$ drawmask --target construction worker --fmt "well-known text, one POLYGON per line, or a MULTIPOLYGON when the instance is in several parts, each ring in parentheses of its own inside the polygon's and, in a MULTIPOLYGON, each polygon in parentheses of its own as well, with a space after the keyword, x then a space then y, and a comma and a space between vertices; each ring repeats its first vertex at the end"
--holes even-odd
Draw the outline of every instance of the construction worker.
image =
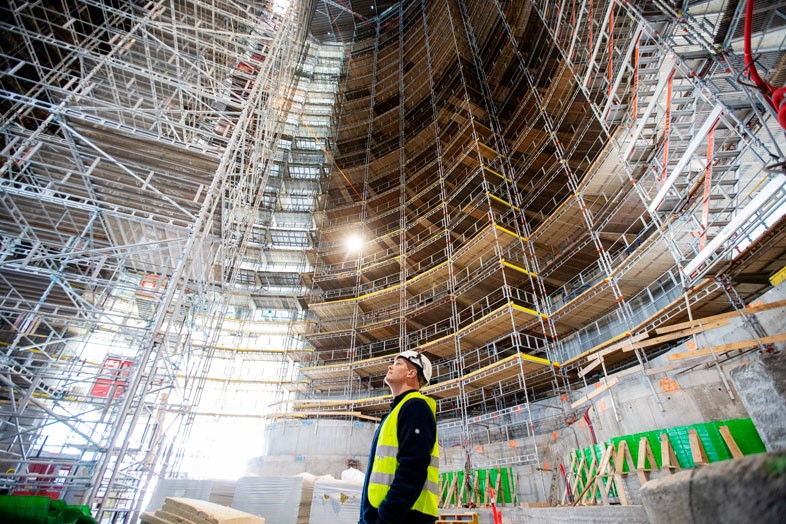
POLYGON ((363 489, 359 524, 433 524, 438 516, 439 456, 436 422, 436 402, 419 391, 421 387, 429 383, 432 377, 432 365, 424 355, 412 350, 399 353, 388 368, 385 380, 393 396, 391 410, 382 421, 373 439, 363 489))

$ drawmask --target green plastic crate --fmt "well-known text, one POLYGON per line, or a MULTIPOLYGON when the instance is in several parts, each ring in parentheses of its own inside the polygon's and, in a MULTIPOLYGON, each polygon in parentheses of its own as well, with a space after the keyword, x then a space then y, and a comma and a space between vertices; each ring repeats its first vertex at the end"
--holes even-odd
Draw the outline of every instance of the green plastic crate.
MULTIPOLYGON (((751 419, 734 419, 668 428, 634 434, 615 437, 605 442, 605 447, 613 444, 616 448, 621 441, 627 441, 634 464, 637 460, 639 444, 642 437, 646 437, 654 456, 656 463, 653 467, 658 468, 662 467, 661 454, 661 436, 664 432, 668 437, 680 467, 685 468, 695 468, 692 456, 689 440, 689 431, 694 428, 705 449, 709 463, 732 459, 731 455, 718 429, 722 426, 727 426, 734 440, 744 455, 762 453, 766 451, 763 443, 751 419)), ((590 453, 594 453, 598 464, 602 456, 602 446, 599 444, 581 449, 591 462, 590 453)), ((624 471, 629 471, 628 464, 624 464, 624 471)), ((574 476, 579 472, 573 471, 574 476)), ((589 479, 583 478, 584 483, 589 479)))
MULTIPOLYGON (((488 494, 481 491, 485 490, 487 477, 489 480, 489 486, 495 487, 498 474, 502 476, 499 489, 496 500, 498 504, 507 503, 512 503, 513 499, 510 482, 511 468, 499 468, 497 469, 490 469, 474 470, 478 475, 478 487, 480 500, 488 499, 488 494)), ((466 489, 461 501, 458 501, 458 497, 461 493, 461 487, 465 477, 465 471, 458 471, 456 472, 446 472, 440 474, 442 486, 450 485, 455 477, 458 477, 456 492, 452 495, 450 500, 446 501, 446 504, 453 505, 457 504, 461 506, 469 502, 469 493, 466 489)))
POLYGON ((61 500, 53 500, 46 496, 24 495, 6 495, 0 497, 0 522, 4 523, 25 524, 93 524, 97 522, 91 517, 89 506, 79 505, 69 505, 61 500))

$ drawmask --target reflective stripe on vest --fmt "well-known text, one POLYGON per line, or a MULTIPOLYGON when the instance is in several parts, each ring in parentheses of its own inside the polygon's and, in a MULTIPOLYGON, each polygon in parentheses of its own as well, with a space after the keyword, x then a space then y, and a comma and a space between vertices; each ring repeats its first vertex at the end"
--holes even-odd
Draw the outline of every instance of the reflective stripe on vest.
MULTIPOLYGON (((410 394, 401 401, 384 420, 380 429, 374 460, 369 480, 368 495, 370 504, 377 509, 384 499, 392 484, 398 465, 397 457, 399 448, 397 433, 399 412, 404 403, 415 398, 423 399, 428 405, 436 419, 436 401, 417 392, 410 394)), ((427 478, 418 498, 411 508, 425 514, 434 516, 438 516, 439 480, 439 454, 438 439, 435 439, 427 472, 427 478)))

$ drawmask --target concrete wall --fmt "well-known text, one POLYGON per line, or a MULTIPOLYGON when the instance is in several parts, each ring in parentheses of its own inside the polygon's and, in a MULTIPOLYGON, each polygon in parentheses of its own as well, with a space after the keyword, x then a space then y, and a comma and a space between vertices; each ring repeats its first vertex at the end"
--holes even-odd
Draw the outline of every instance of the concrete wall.
MULTIPOLYGON (((741 402, 732 399, 722 381, 717 369, 713 368, 707 369, 702 368, 685 374, 662 374, 651 377, 652 388, 640 372, 627 376, 608 392, 596 398, 589 413, 599 442, 613 437, 664 428, 718 420, 746 417, 747 412, 741 402)), ((653 367, 666 364, 665 358, 659 358, 653 363, 653 367)), ((584 423, 578 423, 580 431, 585 428, 584 423)), ((731 393, 736 398, 736 393, 730 384, 731 393)))
POLYGON ((262 438, 262 454, 248 461, 246 475, 273 476, 288 476, 306 472, 315 475, 330 475, 339 479, 341 472, 347 469, 349 459, 356 460, 361 471, 365 471, 369 449, 377 424, 371 422, 332 420, 311 420, 281 421, 266 425, 262 438))

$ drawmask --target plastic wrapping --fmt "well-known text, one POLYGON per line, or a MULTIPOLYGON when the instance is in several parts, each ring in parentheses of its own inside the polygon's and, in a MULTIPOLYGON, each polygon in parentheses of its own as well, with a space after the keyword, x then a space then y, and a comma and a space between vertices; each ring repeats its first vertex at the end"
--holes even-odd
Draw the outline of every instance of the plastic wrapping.
POLYGON ((267 522, 278 524, 296 524, 300 504, 303 479, 299 477, 244 477, 237 480, 235 488, 235 495, 232 503, 232 507, 244 512, 264 517, 267 522))
POLYGON ((365 474, 361 471, 355 468, 349 468, 341 472, 341 480, 347 482, 362 485, 365 479, 365 474))
POLYGON ((209 500, 211 502, 229 507, 231 507, 234 496, 236 480, 213 480, 209 500))
POLYGON ((163 506, 166 497, 177 497, 204 500, 209 500, 214 480, 165 479, 161 479, 157 484, 155 490, 145 511, 149 512, 153 512, 163 506))
POLYGON ((322 479, 314 482, 311 509, 311 522, 322 524, 357 524, 360 514, 360 505, 362 486, 356 483, 337 480, 322 479))

